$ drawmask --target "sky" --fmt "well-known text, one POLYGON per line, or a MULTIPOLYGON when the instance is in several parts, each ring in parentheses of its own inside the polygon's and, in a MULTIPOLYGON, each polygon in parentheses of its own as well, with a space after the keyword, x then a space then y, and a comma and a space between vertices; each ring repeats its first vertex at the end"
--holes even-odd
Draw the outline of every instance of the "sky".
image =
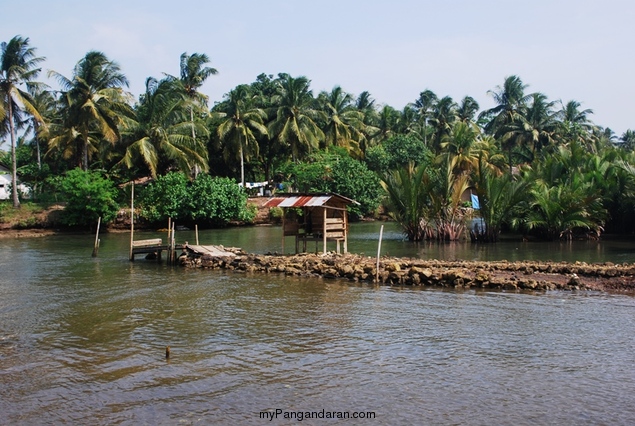
POLYGON ((259 74, 307 76, 314 94, 338 86, 355 96, 367 90, 378 104, 401 109, 428 88, 440 97, 450 96, 458 103, 465 95, 475 98, 483 111, 496 105, 488 91, 496 91, 508 76, 517 75, 527 86, 526 93, 541 92, 554 102, 575 100, 594 112, 590 117, 595 124, 612 129, 619 138, 627 129, 635 129, 635 84, 634 80, 635 2, 631 0, 477 0, 369 0, 359 1, 226 0, 152 1, 36 0, 18 2, 0 1, 0 42, 18 35, 29 38, 38 55, 47 57, 39 80, 58 88, 46 75, 49 69, 71 78, 74 65, 90 50, 99 50, 118 63, 130 82, 129 90, 136 99, 144 91, 146 77, 164 77, 164 73, 178 76, 181 53, 206 53, 219 74, 210 77, 200 91, 209 96, 211 106, 237 85, 253 83, 259 74))

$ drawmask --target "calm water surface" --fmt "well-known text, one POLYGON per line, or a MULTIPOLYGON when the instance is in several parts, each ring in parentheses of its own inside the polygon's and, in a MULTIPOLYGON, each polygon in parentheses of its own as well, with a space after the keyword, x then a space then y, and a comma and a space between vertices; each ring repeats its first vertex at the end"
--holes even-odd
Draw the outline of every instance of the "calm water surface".
MULTIPOLYGON (((632 296, 583 293, 522 294, 499 292, 459 292, 370 286, 337 281, 171 268, 142 260, 131 263, 127 260, 128 235, 103 235, 99 258, 91 258, 92 236, 61 236, 0 242, 0 424, 297 424, 298 420, 261 420, 260 411, 375 411, 375 420, 304 420, 299 424, 341 424, 570 425, 574 424, 625 425, 635 424, 635 300, 632 296), (172 357, 165 361, 165 346, 170 344, 172 357)), ((201 232, 201 242, 238 246, 250 251, 280 251, 279 228, 260 228, 201 232)), ((555 259, 632 261, 627 246, 598 245, 554 246, 551 254, 544 245, 537 253, 555 259)), ((421 246, 409 255, 429 256, 444 249, 457 258, 490 259, 495 248, 421 246)), ((376 255, 377 225, 356 227, 349 249, 376 255)), ((406 248, 397 231, 387 230, 384 254, 403 255, 406 248)), ((514 243, 506 243, 507 260, 514 260, 514 243)), ((193 234, 181 233, 193 242, 193 234)))

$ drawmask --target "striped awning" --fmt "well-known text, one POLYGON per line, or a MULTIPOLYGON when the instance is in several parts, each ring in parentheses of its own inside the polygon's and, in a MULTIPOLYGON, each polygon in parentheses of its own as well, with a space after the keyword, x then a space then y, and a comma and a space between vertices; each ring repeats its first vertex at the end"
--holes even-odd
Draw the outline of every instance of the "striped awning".
POLYGON ((264 204, 264 207, 279 207, 283 208, 306 207, 322 207, 327 205, 331 199, 336 199, 345 204, 359 204, 358 202, 336 194, 290 194, 282 196, 277 196, 273 197, 264 204))

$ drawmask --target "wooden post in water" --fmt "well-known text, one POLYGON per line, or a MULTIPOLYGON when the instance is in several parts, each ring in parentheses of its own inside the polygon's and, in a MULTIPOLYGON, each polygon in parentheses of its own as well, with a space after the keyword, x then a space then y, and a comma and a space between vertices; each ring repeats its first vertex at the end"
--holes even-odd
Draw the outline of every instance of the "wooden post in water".
POLYGON ((376 265, 375 284, 376 283, 378 282, 379 272, 379 262, 381 249, 381 245, 383 236, 383 231, 384 225, 381 225, 379 238, 377 254, 376 265))
POLYGON ((171 265, 175 264, 175 224, 176 223, 172 222, 171 234, 170 239, 168 244, 168 248, 169 264, 171 265))
POLYGON ((327 209, 323 208, 324 213, 323 214, 323 254, 326 255, 327 251, 327 209))
POLYGON ((167 243, 167 264, 171 266, 172 258, 172 225, 171 218, 169 218, 168 238, 167 243))
POLYGON ((98 240, 100 226, 101 218, 102 217, 99 217, 97 227, 95 240, 94 247, 92 254, 92 257, 97 257, 98 253, 99 245, 99 238, 98 240))
POLYGON ((129 259, 130 261, 134 261, 133 247, 134 235, 134 183, 132 183, 131 192, 131 217, 130 215, 131 223, 130 242, 130 246, 129 259))
POLYGON ((282 216, 282 236, 281 247, 282 255, 284 255, 285 249, 284 244, 285 246, 285 212, 283 209, 282 216))
POLYGON ((169 217, 168 220, 168 226, 167 241, 168 246, 170 242, 172 222, 171 221, 171 217, 169 217))
POLYGON ((176 250, 175 229, 175 225, 173 221, 172 237, 172 241, 173 265, 175 265, 177 261, 176 250))
POLYGON ((196 245, 199 245, 199 239, 198 230, 198 226, 199 225, 195 224, 195 233, 196 245))

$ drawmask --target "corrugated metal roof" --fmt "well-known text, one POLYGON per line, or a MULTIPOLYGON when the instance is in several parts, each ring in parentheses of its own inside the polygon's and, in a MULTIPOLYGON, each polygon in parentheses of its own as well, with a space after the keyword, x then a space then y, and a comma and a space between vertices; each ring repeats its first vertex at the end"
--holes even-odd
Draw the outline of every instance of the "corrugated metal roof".
POLYGON ((348 204, 354 203, 355 204, 359 204, 355 201, 335 194, 317 194, 313 195, 307 194, 290 195, 273 197, 264 204, 264 207, 281 207, 285 208, 304 207, 320 207, 325 205, 333 198, 338 198, 348 204))

